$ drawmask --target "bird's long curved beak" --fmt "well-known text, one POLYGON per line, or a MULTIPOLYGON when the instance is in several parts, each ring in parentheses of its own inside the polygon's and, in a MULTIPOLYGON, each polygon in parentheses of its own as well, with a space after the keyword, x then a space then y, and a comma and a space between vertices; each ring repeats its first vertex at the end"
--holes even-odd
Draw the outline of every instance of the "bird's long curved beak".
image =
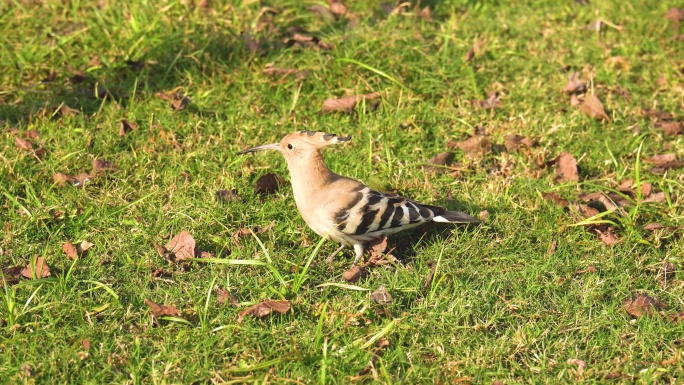
POLYGON ((243 150, 237 153, 239 155, 255 152, 259 151, 272 150, 281 151, 280 144, 278 143, 273 143, 271 144, 263 145, 243 150))

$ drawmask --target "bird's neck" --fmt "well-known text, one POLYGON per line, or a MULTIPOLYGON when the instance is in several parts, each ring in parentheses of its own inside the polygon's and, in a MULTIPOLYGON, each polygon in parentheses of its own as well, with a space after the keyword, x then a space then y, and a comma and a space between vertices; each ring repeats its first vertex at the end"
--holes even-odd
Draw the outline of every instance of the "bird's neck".
POLYGON ((330 171, 323 161, 323 157, 320 151, 317 150, 302 157, 288 161, 288 166, 291 178, 295 200, 298 205, 305 205, 310 202, 315 192, 319 191, 334 180, 335 174, 330 171))

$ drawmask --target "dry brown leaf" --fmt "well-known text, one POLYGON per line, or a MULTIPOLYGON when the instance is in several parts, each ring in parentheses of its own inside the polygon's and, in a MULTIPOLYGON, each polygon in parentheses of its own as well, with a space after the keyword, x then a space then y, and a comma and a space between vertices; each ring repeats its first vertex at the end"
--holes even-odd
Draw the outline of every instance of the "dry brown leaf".
POLYGON ((521 147, 525 147, 530 148, 538 145, 537 142, 521 135, 513 134, 507 134, 504 138, 504 145, 507 151, 511 152, 516 150, 521 147))
POLYGON ((346 281, 352 283, 356 282, 362 277, 365 272, 365 269, 357 265, 354 265, 348 270, 343 273, 342 276, 346 281))
POLYGON ((62 246, 63 251, 70 259, 74 260, 78 259, 78 254, 76 248, 71 242, 67 240, 62 246))
POLYGON ((570 103, 571 107, 576 107, 580 105, 581 103, 581 101, 573 94, 572 96, 571 94, 570 103))
POLYGON ((568 206, 568 200, 561 197, 558 193, 554 192, 544 192, 543 191, 542 196, 545 200, 554 202, 555 204, 559 206, 564 207, 568 206))
POLYGON ((327 2, 330 8, 330 12, 335 15, 340 16, 340 15, 344 15, 347 11, 346 7, 343 5, 341 1, 331 0, 327 0, 327 2))
POLYGON ((243 228, 239 229, 233 236, 236 241, 238 241, 240 237, 250 235, 252 232, 256 235, 270 231, 275 225, 275 220, 272 220, 268 225, 263 227, 243 228))
POLYGON ((236 189, 233 189, 229 190, 220 190, 216 191, 215 196, 217 201, 222 202, 242 201, 241 197, 238 193, 236 189))
POLYGON ((195 254, 195 248, 196 244, 194 239, 187 231, 183 230, 174 237, 165 245, 165 249, 175 255, 174 262, 188 258, 194 258, 195 254))
POLYGON ((19 137, 15 137, 15 144, 17 148, 24 150, 33 150, 33 145, 28 141, 24 139, 19 137))
POLYGON ((332 98, 325 100, 323 105, 322 112, 326 113, 337 112, 345 112, 349 113, 353 112, 358 103, 362 101, 371 101, 380 97, 380 93, 375 92, 374 93, 359 95, 348 96, 340 98, 332 98))
POLYGON ((499 93, 497 92, 490 92, 488 95, 487 99, 478 101, 473 101, 472 103, 477 106, 484 109, 494 109, 498 107, 499 103, 499 93))
POLYGON ((232 306, 237 307, 239 307, 239 302, 237 298, 231 293, 227 290, 218 286, 215 289, 217 293, 218 301, 220 305, 224 305, 228 301, 232 306))
POLYGON ((93 159, 92 165, 93 171, 94 174, 103 173, 109 171, 115 171, 119 168, 113 163, 107 160, 103 159, 93 159))
POLYGON ((370 361, 368 365, 361 370, 357 375, 351 378, 352 381, 356 381, 361 380, 363 376, 365 376, 372 372, 375 368, 377 361, 382 355, 385 347, 390 346, 390 342, 384 338, 380 338, 376 343, 377 348, 373 354, 370 361))
POLYGON ((126 119, 121 119, 120 123, 119 136, 121 137, 125 136, 129 132, 137 130, 138 126, 135 124, 130 122, 126 119))
POLYGON ((387 247, 387 236, 383 235, 368 242, 367 242, 365 246, 367 251, 369 252, 371 258, 378 257, 382 255, 386 251, 387 247))
POLYGON ((70 180, 74 186, 81 187, 83 186, 92 179, 92 176, 86 173, 80 173, 76 175, 71 177, 70 176, 70 180))
POLYGON ((376 290, 372 293, 370 297, 372 301, 382 306, 384 306, 392 302, 393 300, 392 296, 387 292, 384 285, 382 285, 376 290))
POLYGON ((300 79, 305 77, 306 73, 300 71, 296 69, 290 68, 284 68, 276 67, 271 63, 267 63, 263 71, 263 74, 269 76, 275 77, 276 76, 282 76, 293 75, 300 79))
POLYGON ((53 175, 53 179, 55 184, 59 186, 65 186, 68 181, 69 183, 69 178, 70 177, 65 174, 58 172, 53 175))
POLYGON ((568 81, 563 91, 566 93, 576 94, 574 93, 582 93, 586 92, 586 86, 580 78, 580 72, 572 72, 569 76, 568 81))
POLYGON ((567 206, 571 209, 570 210, 580 215, 580 217, 584 219, 592 217, 599 214, 599 210, 596 209, 587 205, 575 203, 572 203, 567 206))
POLYGON ((623 302, 623 306, 627 313, 637 318, 643 315, 647 315, 652 313, 653 309, 659 311, 666 308, 666 304, 665 304, 654 298, 647 295, 643 294, 632 293, 632 298, 623 302))
POLYGON ((575 157, 567 151, 563 151, 559 155, 556 160, 556 182, 568 181, 572 181, 576 182, 579 181, 579 177, 577 163, 575 157))
POLYGON ((58 111, 59 115, 63 117, 69 117, 74 116, 81 113, 79 112, 81 111, 71 108, 65 104, 63 104, 59 107, 58 111))
POLYGON ((684 20, 684 11, 680 8, 676 7, 672 7, 665 13, 664 18, 669 20, 673 22, 676 29, 677 27, 678 29, 679 22, 683 20, 684 20))
POLYGON ((154 302, 147 298, 145 298, 144 301, 150 308, 154 317, 157 318, 164 316, 181 317, 181 313, 177 308, 173 306, 161 305, 154 302))
POLYGON ((665 226, 659 223, 655 222, 651 223, 650 223, 644 226, 643 229, 647 231, 653 231, 665 228, 665 226))
POLYGON ((431 172, 443 172, 447 169, 440 167, 428 166, 431 165, 440 165, 449 166, 452 164, 455 154, 452 152, 445 152, 438 154, 427 161, 427 165, 422 166, 426 171, 431 172))
POLYGON ((258 179, 255 184, 255 191, 262 196, 271 195, 275 194, 278 190, 280 186, 284 184, 284 180, 280 176, 273 173, 267 173, 258 179))
POLYGON ((483 210, 478 213, 478 218, 481 222, 485 222, 487 219, 489 215, 489 212, 487 210, 483 210))
POLYGON ((595 95, 591 94, 586 94, 583 102, 580 106, 580 110, 582 111, 591 117, 598 120, 610 120, 606 113, 603 105, 599 99, 595 95))
POLYGON ((433 20, 431 16, 431 10, 430 6, 426 6, 420 10, 418 14, 418 17, 422 20, 428 22, 432 22, 433 20))
POLYGON ((653 108, 642 108, 642 113, 643 115, 648 117, 655 121, 669 121, 673 120, 674 117, 670 113, 653 108))
POLYGON ((677 121, 675 122, 656 122, 655 126, 662 129, 664 135, 669 136, 673 136, 677 135, 682 134, 682 122, 677 121))
POLYGON ((192 100, 188 97, 179 92, 171 91, 169 93, 163 92, 158 93, 157 96, 162 99, 170 102, 175 111, 179 111, 184 110, 191 101, 192 100))
POLYGON ((450 147, 458 147, 467 157, 472 158, 482 157, 491 152, 491 144, 488 138, 484 135, 474 135, 463 141, 458 142, 454 141, 449 141, 447 145, 450 147))
POLYGON ((643 197, 648 197, 652 192, 652 185, 650 182, 646 182, 642 184, 641 183, 640 189, 643 197))
POLYGON ((243 320, 246 315, 255 316, 253 317, 261 318, 266 316, 274 312, 281 314, 285 314, 289 310, 291 306, 290 302, 282 300, 281 301, 269 300, 257 304, 250 307, 242 311, 238 315, 237 323, 240 324, 243 320))
POLYGON ((651 157, 642 159, 644 162, 649 164, 653 164, 657 166, 663 165, 677 160, 675 154, 671 153, 667 154, 663 154, 655 155, 651 157))
POLYGON ((335 18, 332 13, 328 8, 324 6, 319 4, 316 4, 309 7, 308 10, 313 13, 319 16, 324 20, 328 22, 332 22, 336 19, 335 18))
POLYGON ((608 230, 601 232, 599 232, 599 238, 604 244, 609 245, 613 245, 619 242, 618 241, 617 237, 613 234, 613 228, 608 228, 608 230))
POLYGON ((644 203, 662 203, 668 201, 664 192, 657 192, 659 193, 652 194, 643 200, 644 203))
POLYGON ((34 261, 30 261, 24 268, 21 272, 21 276, 30 279, 39 279, 50 276, 51 274, 50 270, 46 261, 42 256, 36 256, 34 261))

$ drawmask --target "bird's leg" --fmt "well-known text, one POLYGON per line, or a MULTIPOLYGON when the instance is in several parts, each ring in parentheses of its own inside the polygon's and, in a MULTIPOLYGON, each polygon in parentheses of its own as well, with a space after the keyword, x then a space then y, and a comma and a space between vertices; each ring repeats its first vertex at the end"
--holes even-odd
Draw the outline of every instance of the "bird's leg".
POLYGON ((355 261, 354 259, 353 265, 356 265, 363 256, 364 252, 364 246, 362 243, 358 243, 353 245, 353 247, 356 254, 355 261))
POLYGON ((333 262, 334 258, 345 246, 346 245, 342 245, 332 253, 325 261, 330 264, 331 263, 333 262))

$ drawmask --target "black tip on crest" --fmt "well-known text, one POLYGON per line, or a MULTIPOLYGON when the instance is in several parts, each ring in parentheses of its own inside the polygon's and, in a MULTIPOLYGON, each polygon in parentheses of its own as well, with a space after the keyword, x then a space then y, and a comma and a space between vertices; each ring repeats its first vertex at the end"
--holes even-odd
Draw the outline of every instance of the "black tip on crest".
POLYGON ((349 136, 345 136, 347 137, 337 137, 337 141, 340 142, 346 142, 350 140, 352 138, 349 136))
POLYGON ((329 140, 337 136, 335 134, 327 133, 326 133, 321 137, 325 140, 329 140))

